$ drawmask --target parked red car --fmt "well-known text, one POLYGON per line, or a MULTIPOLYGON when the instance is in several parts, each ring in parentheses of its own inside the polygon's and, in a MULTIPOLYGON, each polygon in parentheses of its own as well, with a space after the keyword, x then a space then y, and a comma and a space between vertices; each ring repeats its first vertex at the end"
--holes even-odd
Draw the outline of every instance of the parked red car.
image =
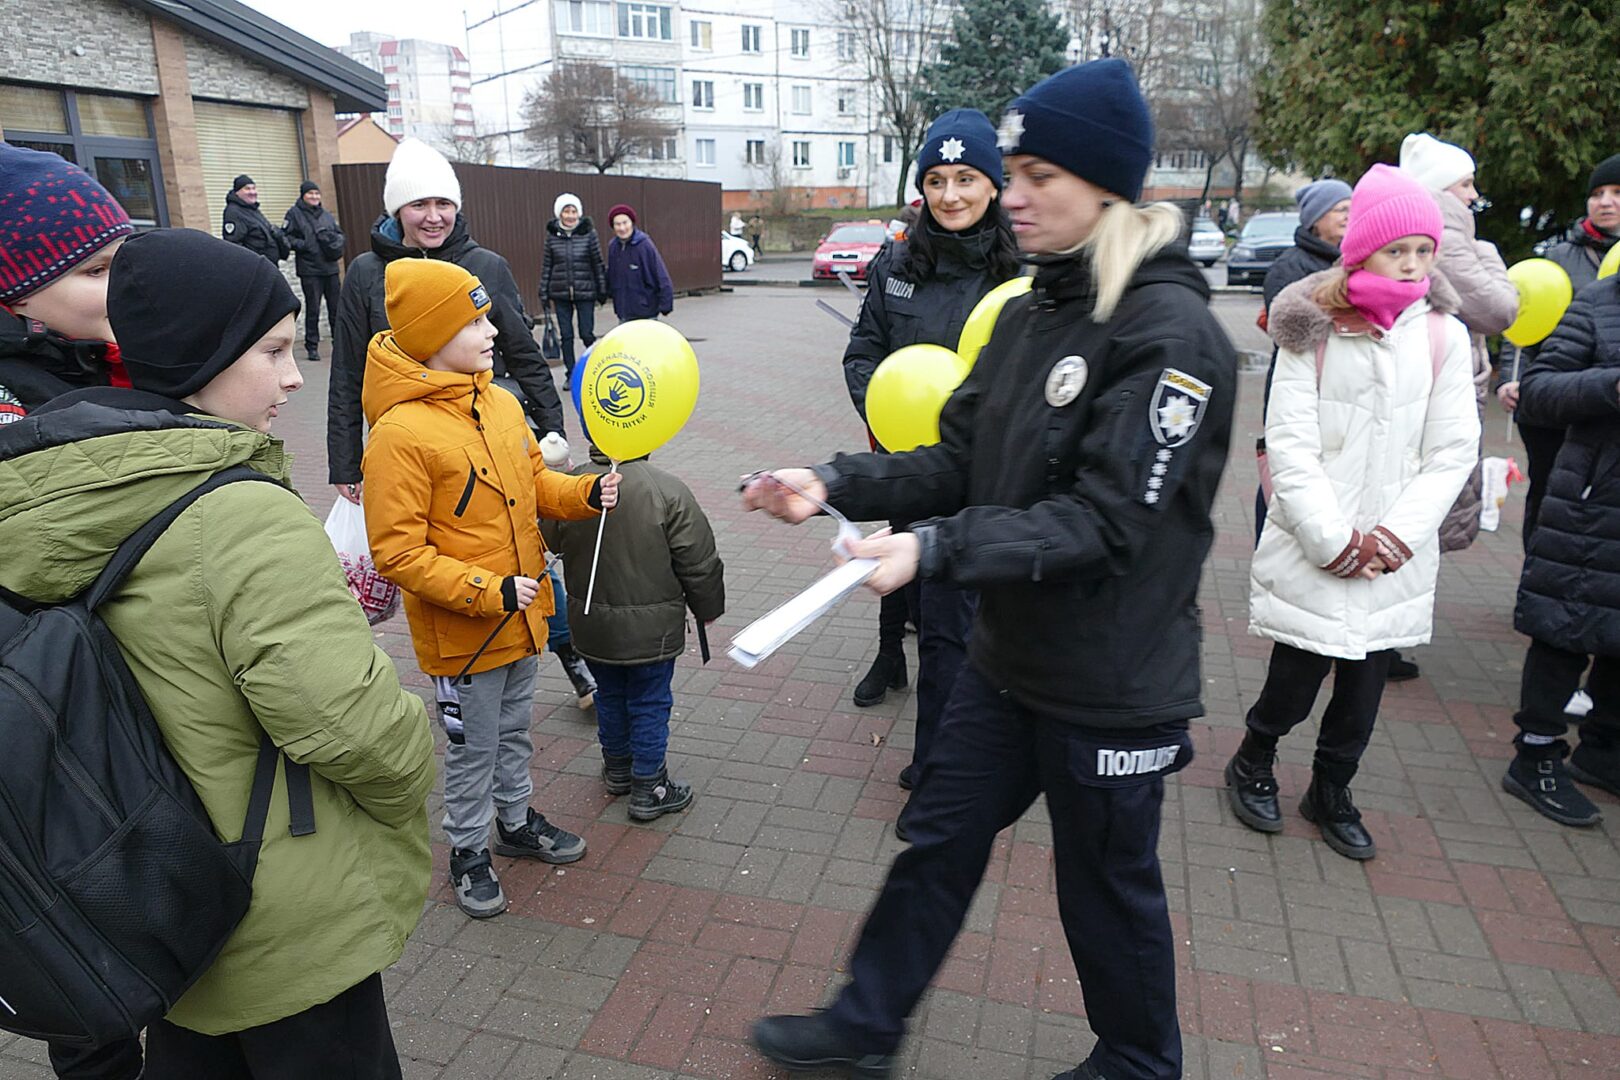
POLYGON ((840 269, 854 280, 864 281, 871 261, 879 251, 887 238, 887 231, 882 222, 847 222, 836 225, 815 251, 813 263, 813 277, 819 279, 835 279, 840 269))

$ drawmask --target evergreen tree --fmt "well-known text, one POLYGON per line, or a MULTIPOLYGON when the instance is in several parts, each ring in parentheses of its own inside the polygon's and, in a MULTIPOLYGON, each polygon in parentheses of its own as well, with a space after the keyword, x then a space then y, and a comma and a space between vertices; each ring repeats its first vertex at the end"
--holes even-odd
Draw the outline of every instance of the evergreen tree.
POLYGON ((1374 162, 1396 163, 1403 135, 1423 130, 1470 150, 1478 164, 1477 186, 1494 204, 1479 220, 1480 234, 1496 241, 1510 263, 1523 257, 1548 228, 1584 214, 1585 181, 1591 167, 1620 147, 1620 96, 1614 89, 1616 57, 1620 55, 1620 4, 1613 0, 1476 0, 1468 5, 1415 0, 1369 4, 1364 0, 1268 0, 1263 23, 1272 60, 1258 75, 1260 149, 1270 158, 1313 174, 1328 169, 1352 182, 1374 162), (1519 224, 1526 209, 1533 228, 1519 224))
POLYGON ((953 20, 951 37, 941 46, 939 59, 925 73, 932 118, 952 108, 967 107, 980 109, 997 125, 1008 103, 1043 78, 1065 68, 1069 34, 1043 0, 963 0, 953 20))

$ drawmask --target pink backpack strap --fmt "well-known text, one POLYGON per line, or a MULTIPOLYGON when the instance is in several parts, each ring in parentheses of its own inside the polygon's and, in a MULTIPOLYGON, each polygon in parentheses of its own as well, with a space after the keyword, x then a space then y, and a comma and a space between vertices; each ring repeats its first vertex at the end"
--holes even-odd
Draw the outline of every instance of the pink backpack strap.
POLYGON ((1446 324, 1447 316, 1439 312, 1431 310, 1427 315, 1428 333, 1432 374, 1432 378, 1437 381, 1445 359, 1446 349, 1446 324))
MULTIPOLYGON (((1316 348, 1315 358, 1316 362, 1316 384, 1320 389, 1321 379, 1324 371, 1326 347, 1329 339, 1325 337, 1318 344, 1316 348)), ((1333 333, 1330 330, 1329 337, 1333 333)))

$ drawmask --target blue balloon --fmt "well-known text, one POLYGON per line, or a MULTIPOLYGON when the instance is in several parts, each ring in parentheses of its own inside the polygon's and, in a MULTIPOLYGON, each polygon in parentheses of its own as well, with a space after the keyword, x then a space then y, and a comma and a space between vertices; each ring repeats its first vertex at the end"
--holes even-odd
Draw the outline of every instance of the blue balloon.
POLYGON ((585 419, 581 396, 585 375, 586 364, 595 345, 581 353, 574 368, 574 373, 570 380, 570 391, 572 402, 580 421, 580 425, 587 441, 592 441, 585 419))

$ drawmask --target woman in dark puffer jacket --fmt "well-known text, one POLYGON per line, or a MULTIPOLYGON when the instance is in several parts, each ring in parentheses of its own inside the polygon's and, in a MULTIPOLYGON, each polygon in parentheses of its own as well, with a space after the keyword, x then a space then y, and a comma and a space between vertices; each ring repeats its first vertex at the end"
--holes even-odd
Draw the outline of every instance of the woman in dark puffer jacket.
POLYGON ((540 290, 541 305, 551 304, 556 314, 565 373, 563 389, 568 389, 576 363, 574 324, 577 319, 580 340, 587 351, 595 342, 595 307, 606 302, 609 296, 606 270, 598 235, 590 218, 584 216, 578 196, 565 192, 554 201, 554 218, 547 224, 540 290))

